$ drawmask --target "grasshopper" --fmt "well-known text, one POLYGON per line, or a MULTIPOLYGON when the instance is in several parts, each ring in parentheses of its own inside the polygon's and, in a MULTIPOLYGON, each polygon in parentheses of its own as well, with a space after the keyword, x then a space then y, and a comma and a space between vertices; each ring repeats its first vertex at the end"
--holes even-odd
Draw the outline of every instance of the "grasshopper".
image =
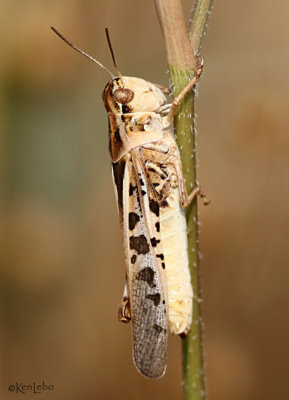
POLYGON ((132 320, 133 340, 133 356, 136 367, 142 374, 150 378, 161 378, 165 373, 167 361, 168 332, 184 337, 188 334, 192 320, 193 291, 191 283, 187 250, 187 230, 184 210, 198 194, 208 203, 203 192, 197 186, 189 195, 186 190, 178 147, 173 134, 173 118, 183 97, 199 81, 203 68, 202 62, 194 77, 174 100, 168 105, 166 98, 167 89, 139 78, 124 76, 118 70, 107 30, 107 37, 117 75, 116 77, 101 63, 75 46, 60 34, 56 29, 52 28, 54 32, 70 46, 93 61, 110 74, 111 78, 105 87, 102 95, 109 122, 109 146, 112 163, 112 172, 122 233, 126 269, 125 286, 119 313, 119 320, 126 323, 132 320))

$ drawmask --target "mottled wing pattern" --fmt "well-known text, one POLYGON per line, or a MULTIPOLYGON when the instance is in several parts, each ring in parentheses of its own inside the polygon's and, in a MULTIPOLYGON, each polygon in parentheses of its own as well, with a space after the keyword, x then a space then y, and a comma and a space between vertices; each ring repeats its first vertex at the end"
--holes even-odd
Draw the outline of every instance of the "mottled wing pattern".
POLYGON ((168 333, 167 298, 166 283, 164 272, 164 258, 161 245, 159 218, 159 205, 153 194, 151 185, 147 178, 144 166, 139 155, 139 150, 135 148, 132 152, 132 162, 130 174, 131 179, 130 194, 135 190, 134 194, 129 197, 129 232, 130 248, 132 256, 130 261, 131 277, 131 303, 132 307, 134 360, 141 372, 150 377, 159 377, 163 375, 166 369, 168 333))
POLYGON ((120 183, 116 184, 119 201, 119 210, 122 214, 121 218, 124 238, 125 256, 126 256, 130 305, 131 309, 133 329, 133 350, 135 363, 140 372, 151 378, 161 377, 165 373, 167 358, 168 328, 166 283, 164 273, 164 258, 161 247, 159 219, 159 206, 154 197, 146 176, 145 170, 138 156, 138 150, 133 150, 131 160, 127 160, 123 166, 114 167, 114 179, 119 178, 119 174, 123 176, 121 190, 120 183), (121 202, 119 197, 122 190, 122 197, 121 202))

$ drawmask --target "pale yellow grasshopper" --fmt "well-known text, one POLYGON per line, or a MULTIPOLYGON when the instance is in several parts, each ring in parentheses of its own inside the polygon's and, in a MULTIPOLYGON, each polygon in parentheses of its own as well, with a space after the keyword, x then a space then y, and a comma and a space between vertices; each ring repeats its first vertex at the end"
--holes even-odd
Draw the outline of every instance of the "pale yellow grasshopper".
POLYGON ((119 312, 119 319, 124 322, 132 320, 133 334, 133 356, 136 367, 144 375, 151 378, 159 378, 165 373, 167 360, 168 332, 183 336, 189 332, 192 319, 192 307, 193 293, 190 276, 187 251, 187 228, 183 210, 198 193, 207 201, 198 186, 189 195, 186 191, 179 152, 173 133, 173 118, 180 102, 187 92, 192 89, 201 75, 203 65, 201 64, 194 77, 174 100, 172 104, 168 104, 165 95, 166 89, 139 78, 123 76, 117 68, 107 31, 107 37, 113 60, 118 76, 114 77, 112 73, 99 62, 75 46, 62 36, 56 29, 52 28, 66 43, 95 62, 109 73, 112 77, 103 91, 103 100, 109 117, 110 151, 112 162, 112 170, 122 232, 126 269, 125 289, 119 312))

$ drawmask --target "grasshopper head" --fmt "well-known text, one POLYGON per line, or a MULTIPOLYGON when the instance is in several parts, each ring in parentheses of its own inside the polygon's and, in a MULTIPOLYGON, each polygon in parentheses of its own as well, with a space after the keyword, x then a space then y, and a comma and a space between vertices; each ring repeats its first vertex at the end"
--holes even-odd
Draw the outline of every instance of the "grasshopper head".
POLYGON ((122 76, 110 80, 106 86, 103 93, 103 100, 107 111, 115 114, 124 113, 122 114, 137 112, 143 112, 147 111, 154 112, 158 110, 166 102, 166 98, 160 89, 151 83, 142 79, 133 77, 126 77, 122 76))

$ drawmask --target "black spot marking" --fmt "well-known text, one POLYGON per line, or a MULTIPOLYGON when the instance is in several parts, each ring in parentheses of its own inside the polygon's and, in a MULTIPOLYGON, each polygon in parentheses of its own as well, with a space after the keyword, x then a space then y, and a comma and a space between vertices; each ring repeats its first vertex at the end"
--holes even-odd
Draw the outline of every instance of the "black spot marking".
POLYGON ((159 259, 164 260, 164 256, 161 252, 161 254, 157 254, 156 257, 161 258, 159 259))
POLYGON ((157 332, 157 333, 161 333, 163 330, 165 334, 166 333, 166 329, 162 328, 160 325, 154 324, 153 327, 157 332))
POLYGON ((149 204, 150 209, 158 218, 159 214, 159 206, 158 202, 153 199, 150 199, 149 204))
POLYGON ((137 256, 135 255, 134 254, 131 258, 131 263, 134 264, 135 264, 136 260, 137 260, 137 256))
POLYGON ((117 190, 118 206, 121 214, 122 211, 123 205, 123 203, 122 205, 123 199, 123 185, 124 177, 125 163, 124 161, 120 161, 116 163, 112 163, 113 173, 114 179, 116 186, 117 190))
POLYGON ((143 196, 146 195, 146 191, 142 190, 141 192, 143 196))
POLYGON ((169 205, 167 201, 168 200, 163 200, 160 205, 162 208, 168 207, 169 205))
POLYGON ((125 122, 125 116, 123 115, 121 115, 121 121, 124 122, 125 122))
POLYGON ((119 129, 116 129, 115 133, 114 133, 116 141, 121 143, 122 141, 121 137, 120 136, 119 129))
POLYGON ((135 214, 137 213, 131 212, 129 214, 129 229, 132 230, 133 230, 137 223, 140 219, 139 215, 135 214))
POLYGON ((147 282, 150 287, 153 288, 156 286, 153 282, 155 273, 150 267, 146 267, 139 272, 136 277, 137 280, 141 280, 147 282))
POLYGON ((138 186, 133 186, 130 182, 129 189, 129 195, 132 196, 134 191, 137 187, 138 186))
POLYGON ((162 303, 165 304, 165 300, 164 299, 162 303))
POLYGON ((144 183, 142 179, 140 179, 140 185, 143 186, 144 186, 144 183))
POLYGON ((152 238, 151 239, 151 243, 153 247, 156 247, 159 242, 160 244, 160 240, 159 240, 154 237, 152 238))
POLYGON ((139 235, 141 236, 131 236, 130 239, 130 249, 136 250, 138 254, 147 254, 149 251, 149 245, 145 236, 143 235, 139 235))
POLYGON ((159 186, 159 183, 154 183, 152 184, 154 188, 155 187, 159 186))
POLYGON ((160 223, 158 222, 155 223, 156 231, 159 232, 160 232, 160 223))
POLYGON ((165 269, 165 263, 163 263, 161 264, 163 269, 165 269))
POLYGON ((158 306, 160 302, 160 294, 158 293, 154 294, 148 294, 147 293, 146 298, 152 300, 155 306, 158 306))
POLYGON ((122 104, 122 111, 124 114, 129 113, 131 112, 131 108, 126 104, 122 104))

